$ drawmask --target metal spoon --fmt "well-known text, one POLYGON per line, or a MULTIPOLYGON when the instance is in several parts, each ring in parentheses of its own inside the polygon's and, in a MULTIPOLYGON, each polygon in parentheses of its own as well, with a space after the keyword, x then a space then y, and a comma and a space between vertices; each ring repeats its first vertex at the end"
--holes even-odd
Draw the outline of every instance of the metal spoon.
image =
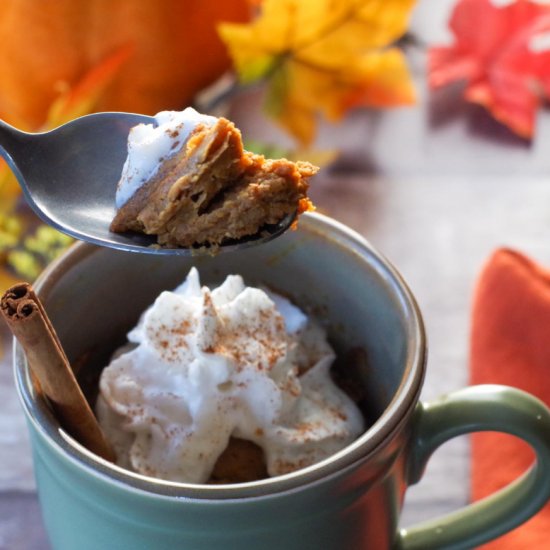
MULTIPOLYGON (((194 255, 209 250, 204 248, 164 248, 153 246, 156 241, 155 237, 141 234, 117 234, 109 231, 109 225, 115 214, 115 198, 116 188, 127 153, 127 140, 130 128, 140 123, 156 123, 153 117, 127 113, 96 113, 78 118, 49 132, 39 133, 25 133, 0 120, 0 152, 13 171, 30 206, 44 222, 71 236, 94 244, 128 251, 158 254, 194 255)), ((269 241, 286 231, 295 219, 292 215, 252 236, 222 245, 219 251, 228 251, 269 241)))

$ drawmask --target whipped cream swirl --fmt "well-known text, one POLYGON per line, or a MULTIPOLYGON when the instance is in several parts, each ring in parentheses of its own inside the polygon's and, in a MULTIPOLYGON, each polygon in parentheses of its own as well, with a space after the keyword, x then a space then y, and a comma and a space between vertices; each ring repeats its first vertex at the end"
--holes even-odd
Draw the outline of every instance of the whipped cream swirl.
POLYGON ((218 458, 232 436, 253 441, 263 449, 269 475, 276 476, 313 464, 333 454, 357 438, 364 429, 363 416, 349 397, 332 382, 329 369, 335 356, 321 327, 310 320, 288 300, 265 289, 246 287, 241 276, 229 276, 222 285, 213 290, 201 286, 197 270, 193 267, 184 283, 172 292, 163 292, 141 318, 137 326, 127 335, 134 348, 119 355, 102 372, 97 410, 100 423, 114 447, 119 465, 143 474, 168 480, 195 483, 206 483, 218 458))
POLYGON ((139 124, 131 129, 128 138, 128 153, 117 188, 115 200, 116 208, 121 208, 142 185, 156 174, 163 161, 181 149, 195 128, 200 124, 211 126, 216 123, 218 118, 200 113, 189 107, 182 111, 163 111, 155 115, 155 124, 139 124))

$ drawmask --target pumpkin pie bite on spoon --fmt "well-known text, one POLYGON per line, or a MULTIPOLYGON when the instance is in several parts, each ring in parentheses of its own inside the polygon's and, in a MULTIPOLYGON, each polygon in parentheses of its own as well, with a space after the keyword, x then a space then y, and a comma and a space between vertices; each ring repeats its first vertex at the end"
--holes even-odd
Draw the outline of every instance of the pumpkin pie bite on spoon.
POLYGON ((261 235, 265 230, 269 234, 281 224, 286 225, 303 212, 312 208, 307 196, 308 180, 318 169, 307 162, 292 162, 285 159, 267 160, 262 156, 244 150, 240 131, 227 119, 202 115, 190 108, 181 112, 163 112, 156 115, 157 126, 141 124, 131 130, 128 141, 128 155, 116 193, 117 213, 110 226, 111 230, 118 233, 132 231, 155 235, 159 245, 169 247, 218 246, 261 235))
POLYGON ((0 153, 7 161, 16 176, 28 203, 43 221, 65 233, 93 244, 129 251, 156 254, 190 255, 213 250, 223 252, 266 242, 285 232, 302 212, 311 208, 307 195, 307 180, 318 169, 306 162, 293 163, 284 159, 271 161, 243 150, 240 133, 229 120, 201 115, 189 108, 180 113, 164 112, 154 117, 128 113, 99 113, 78 118, 52 131, 41 133, 26 133, 0 121, 0 153))

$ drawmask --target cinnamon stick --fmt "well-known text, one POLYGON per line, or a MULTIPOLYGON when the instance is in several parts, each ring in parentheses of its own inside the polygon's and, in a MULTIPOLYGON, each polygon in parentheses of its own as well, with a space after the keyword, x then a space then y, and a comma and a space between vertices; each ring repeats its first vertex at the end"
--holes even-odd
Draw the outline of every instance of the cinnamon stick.
POLYGON ((25 352, 31 373, 38 381, 42 392, 47 396, 62 427, 72 436, 91 451, 110 461, 114 461, 114 454, 81 390, 55 331, 40 301, 28 283, 20 283, 7 290, 0 301, 0 310, 9 327, 25 352))

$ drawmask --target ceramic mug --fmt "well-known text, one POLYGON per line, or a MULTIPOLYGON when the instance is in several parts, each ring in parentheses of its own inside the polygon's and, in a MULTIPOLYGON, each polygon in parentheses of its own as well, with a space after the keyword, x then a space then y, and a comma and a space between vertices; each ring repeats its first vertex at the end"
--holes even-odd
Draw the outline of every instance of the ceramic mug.
POLYGON ((351 349, 359 349, 364 360, 345 363, 366 394, 361 404, 370 426, 365 433, 345 449, 318 464, 284 476, 236 485, 201 485, 166 482, 131 473, 97 457, 66 435, 32 386, 21 349, 15 348, 16 382, 30 429, 36 479, 45 525, 54 549, 163 549, 356 550, 470 548, 510 530, 532 516, 550 497, 550 411, 536 399, 515 389, 493 386, 470 387, 428 404, 419 402, 426 361, 426 341, 421 315, 412 295, 397 271, 360 236, 340 224, 320 215, 304 215, 297 229, 265 245, 213 257, 183 257, 141 255, 77 244, 42 274, 36 286, 72 364, 86 363, 78 376, 93 379, 143 311, 161 290, 176 287, 194 264, 205 284, 220 282, 229 273, 240 273, 248 284, 262 283, 292 298, 295 303, 325 321, 331 341, 341 358, 351 349), (533 447, 537 460, 529 472, 503 491, 451 515, 401 532, 398 523, 406 487, 418 481, 431 452, 451 437, 478 430, 495 430, 518 435, 533 447))

